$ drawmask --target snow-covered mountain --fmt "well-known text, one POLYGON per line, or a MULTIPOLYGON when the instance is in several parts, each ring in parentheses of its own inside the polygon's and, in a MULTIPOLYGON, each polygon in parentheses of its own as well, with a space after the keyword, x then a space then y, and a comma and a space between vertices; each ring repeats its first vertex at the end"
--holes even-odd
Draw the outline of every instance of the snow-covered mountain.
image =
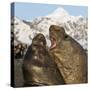
POLYGON ((87 49, 87 42, 88 44, 87 37, 88 23, 88 19, 87 17, 79 16, 73 16, 71 15, 66 11, 62 8, 60 7, 59 9, 58 7, 55 11, 48 15, 43 17, 38 17, 33 20, 29 22, 30 21, 21 20, 16 17, 13 17, 12 20, 12 26, 14 26, 14 33, 17 40, 18 41, 23 42, 21 43, 25 43, 29 45, 30 45, 33 37, 38 33, 43 33, 45 35, 48 45, 49 46, 50 46, 49 33, 49 29, 50 25, 54 24, 55 25, 63 26, 65 29, 67 34, 68 34, 83 46, 84 49, 87 49))

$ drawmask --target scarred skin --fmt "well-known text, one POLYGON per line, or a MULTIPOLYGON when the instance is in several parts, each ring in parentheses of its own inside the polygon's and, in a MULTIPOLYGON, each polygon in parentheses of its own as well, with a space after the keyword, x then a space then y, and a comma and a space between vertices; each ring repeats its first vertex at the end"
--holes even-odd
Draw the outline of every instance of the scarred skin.
POLYGON ((23 74, 25 83, 24 86, 35 86, 50 85, 54 85, 65 84, 64 80, 60 72, 59 73, 59 69, 58 69, 56 64, 52 58, 51 57, 47 49, 46 48, 46 42, 45 37, 41 34, 36 35, 33 39, 32 42, 32 43, 29 47, 25 55, 22 68, 23 70, 23 74))
POLYGON ((86 53, 82 47, 81 47, 79 43, 78 43, 73 39, 65 33, 65 31, 63 27, 60 27, 55 25, 51 25, 49 29, 50 39, 52 44, 50 50, 50 52, 55 61, 56 62, 59 69, 64 78, 64 79, 67 84, 71 84, 86 83, 87 81, 87 57, 86 53))

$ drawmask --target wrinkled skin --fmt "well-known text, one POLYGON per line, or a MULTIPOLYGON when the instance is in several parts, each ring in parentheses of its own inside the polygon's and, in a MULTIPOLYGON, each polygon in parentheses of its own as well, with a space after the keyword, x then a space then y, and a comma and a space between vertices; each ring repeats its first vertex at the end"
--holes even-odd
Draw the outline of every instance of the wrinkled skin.
POLYGON ((73 39, 65 33, 65 31, 63 27, 60 27, 55 25, 51 25, 49 29, 50 38, 51 42, 50 52, 55 61, 56 62, 59 69, 63 76, 66 83, 68 84, 72 84, 85 83, 87 82, 87 57, 86 53, 82 47, 73 39))
POLYGON ((32 43, 29 47, 26 53, 24 58, 23 65, 22 70, 23 68, 23 74, 25 83, 24 86, 35 86, 50 85, 56 85, 63 84, 65 83, 63 78, 57 67, 56 63, 54 61, 51 57, 46 48, 46 42, 45 37, 41 34, 39 34, 33 38, 32 43))

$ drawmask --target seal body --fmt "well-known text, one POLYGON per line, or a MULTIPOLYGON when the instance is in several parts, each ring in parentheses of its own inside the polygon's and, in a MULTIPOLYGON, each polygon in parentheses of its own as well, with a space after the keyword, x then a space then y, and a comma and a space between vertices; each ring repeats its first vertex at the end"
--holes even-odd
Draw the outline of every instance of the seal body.
POLYGON ((46 42, 45 37, 41 34, 39 34, 33 38, 32 43, 29 47, 24 58, 23 65, 22 70, 23 68, 23 74, 25 82, 25 85, 23 86, 34 86, 49 85, 56 85, 63 84, 65 83, 63 78, 57 67, 57 66, 54 61, 51 57, 47 49, 46 48, 46 42))
POLYGON ((87 56, 85 50, 81 47, 79 43, 78 43, 68 35, 65 32, 64 28, 62 27, 57 26, 55 25, 51 25, 49 29, 49 32, 52 45, 51 44, 50 52, 52 55, 52 56, 57 64, 58 67, 63 76, 66 83, 69 84, 82 83, 86 83, 87 81, 87 56))

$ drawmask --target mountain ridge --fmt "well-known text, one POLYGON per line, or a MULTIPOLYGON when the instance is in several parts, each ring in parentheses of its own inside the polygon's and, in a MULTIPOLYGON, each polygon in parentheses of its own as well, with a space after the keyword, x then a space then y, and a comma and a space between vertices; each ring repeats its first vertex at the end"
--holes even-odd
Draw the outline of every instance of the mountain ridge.
POLYGON ((82 16, 74 16, 70 15, 67 11, 62 8, 59 8, 57 9, 53 12, 50 14, 46 16, 40 17, 38 17, 31 21, 30 22, 25 20, 21 20, 16 17, 13 18, 15 18, 13 22, 15 23, 13 23, 14 27, 14 33, 16 38, 17 36, 17 40, 21 41, 22 43, 31 44, 33 37, 38 33, 43 33, 45 36, 49 47, 51 44, 49 38, 49 29, 50 25, 51 25, 55 24, 53 25, 63 26, 65 29, 66 33, 72 37, 74 39, 85 49, 87 49, 87 45, 88 45, 87 41, 87 37, 88 23, 88 18, 86 18, 82 16))

